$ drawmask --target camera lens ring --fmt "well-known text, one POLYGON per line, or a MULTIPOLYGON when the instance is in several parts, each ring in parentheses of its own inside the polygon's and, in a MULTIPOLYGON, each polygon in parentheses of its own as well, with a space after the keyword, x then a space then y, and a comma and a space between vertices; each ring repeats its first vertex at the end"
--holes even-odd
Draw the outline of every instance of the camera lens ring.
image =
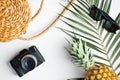
POLYGON ((21 65, 23 69, 29 71, 34 69, 37 65, 37 61, 36 57, 30 54, 26 55, 21 59, 21 65))

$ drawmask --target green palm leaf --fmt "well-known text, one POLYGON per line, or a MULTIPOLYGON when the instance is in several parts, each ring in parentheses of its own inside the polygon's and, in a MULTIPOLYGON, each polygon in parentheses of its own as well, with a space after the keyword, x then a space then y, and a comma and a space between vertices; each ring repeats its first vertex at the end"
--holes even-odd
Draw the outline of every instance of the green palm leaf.
MULTIPOLYGON (((96 64, 102 64, 100 63, 107 65, 112 69, 119 75, 120 75, 120 57, 120 31, 115 34, 107 32, 102 26, 104 21, 99 21, 97 22, 92 19, 89 15, 89 7, 94 4, 95 5, 99 8, 103 10, 107 13, 109 13, 112 0, 76 0, 76 2, 75 3, 71 3, 71 9, 68 9, 68 11, 70 11, 75 18, 74 18, 63 16, 64 18, 63 22, 67 24, 70 27, 75 30, 75 32, 68 30, 60 28, 61 30, 67 34, 72 37, 74 37, 74 35, 80 36, 81 37, 87 42, 89 47, 98 52, 95 53, 97 54, 94 54, 96 64), (101 60, 104 60, 104 62, 102 61, 101 63, 101 60), (103 56, 100 56, 101 55, 103 56), (100 60, 97 60, 98 59, 100 60)), ((115 21, 120 25, 120 12, 115 21)))

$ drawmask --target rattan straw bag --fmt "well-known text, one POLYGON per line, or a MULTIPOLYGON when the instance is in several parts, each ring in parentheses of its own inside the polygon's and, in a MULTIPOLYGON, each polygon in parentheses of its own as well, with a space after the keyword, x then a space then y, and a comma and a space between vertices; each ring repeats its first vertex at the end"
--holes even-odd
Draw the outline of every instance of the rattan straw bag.
MULTIPOLYGON (((19 36, 23 34, 24 34, 28 25, 32 19, 33 20, 36 17, 41 10, 42 8, 43 2, 44 0, 41 1, 41 3, 40 7, 37 12, 32 18, 31 15, 31 10, 28 2, 26 1, 28 0, 0 0, 0 42, 5 42, 13 40, 17 38, 25 40, 30 40, 38 37, 49 30, 59 19, 62 16, 58 16, 47 28, 37 35, 34 36, 30 38, 23 38, 19 36)), ((65 11, 65 8, 61 13, 62 15, 65 11)), ((69 4, 68 4, 67 7, 71 5, 69 4)))
POLYGON ((30 7, 27 1, 28 0, 0 0, 0 41, 3 42, 9 41, 17 38, 22 34, 25 33, 26 29, 28 26, 28 25, 32 18, 31 16, 31 12, 30 7))

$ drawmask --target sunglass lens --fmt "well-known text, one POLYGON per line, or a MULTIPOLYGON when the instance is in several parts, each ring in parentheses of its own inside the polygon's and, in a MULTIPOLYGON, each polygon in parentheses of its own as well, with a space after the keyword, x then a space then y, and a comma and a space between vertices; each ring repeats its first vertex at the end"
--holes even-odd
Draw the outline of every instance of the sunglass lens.
POLYGON ((116 24, 109 21, 105 21, 105 24, 104 22, 103 27, 109 32, 116 33, 117 30, 120 29, 119 26, 116 25, 116 24))
POLYGON ((90 17, 93 18, 93 19, 98 21, 103 19, 102 16, 101 12, 97 7, 93 5, 90 10, 90 17))

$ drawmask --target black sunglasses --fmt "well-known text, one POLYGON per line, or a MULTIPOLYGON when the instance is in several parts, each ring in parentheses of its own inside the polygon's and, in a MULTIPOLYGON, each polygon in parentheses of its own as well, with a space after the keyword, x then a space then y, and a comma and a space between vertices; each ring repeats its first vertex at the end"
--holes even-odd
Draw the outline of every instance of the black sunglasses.
POLYGON ((98 8, 94 5, 92 5, 92 7, 90 9, 90 14, 89 14, 91 18, 97 21, 99 21, 103 19, 105 19, 105 23, 104 21, 103 26, 108 32, 116 33, 116 31, 120 29, 120 28, 116 22, 106 13, 100 9, 98 8))

